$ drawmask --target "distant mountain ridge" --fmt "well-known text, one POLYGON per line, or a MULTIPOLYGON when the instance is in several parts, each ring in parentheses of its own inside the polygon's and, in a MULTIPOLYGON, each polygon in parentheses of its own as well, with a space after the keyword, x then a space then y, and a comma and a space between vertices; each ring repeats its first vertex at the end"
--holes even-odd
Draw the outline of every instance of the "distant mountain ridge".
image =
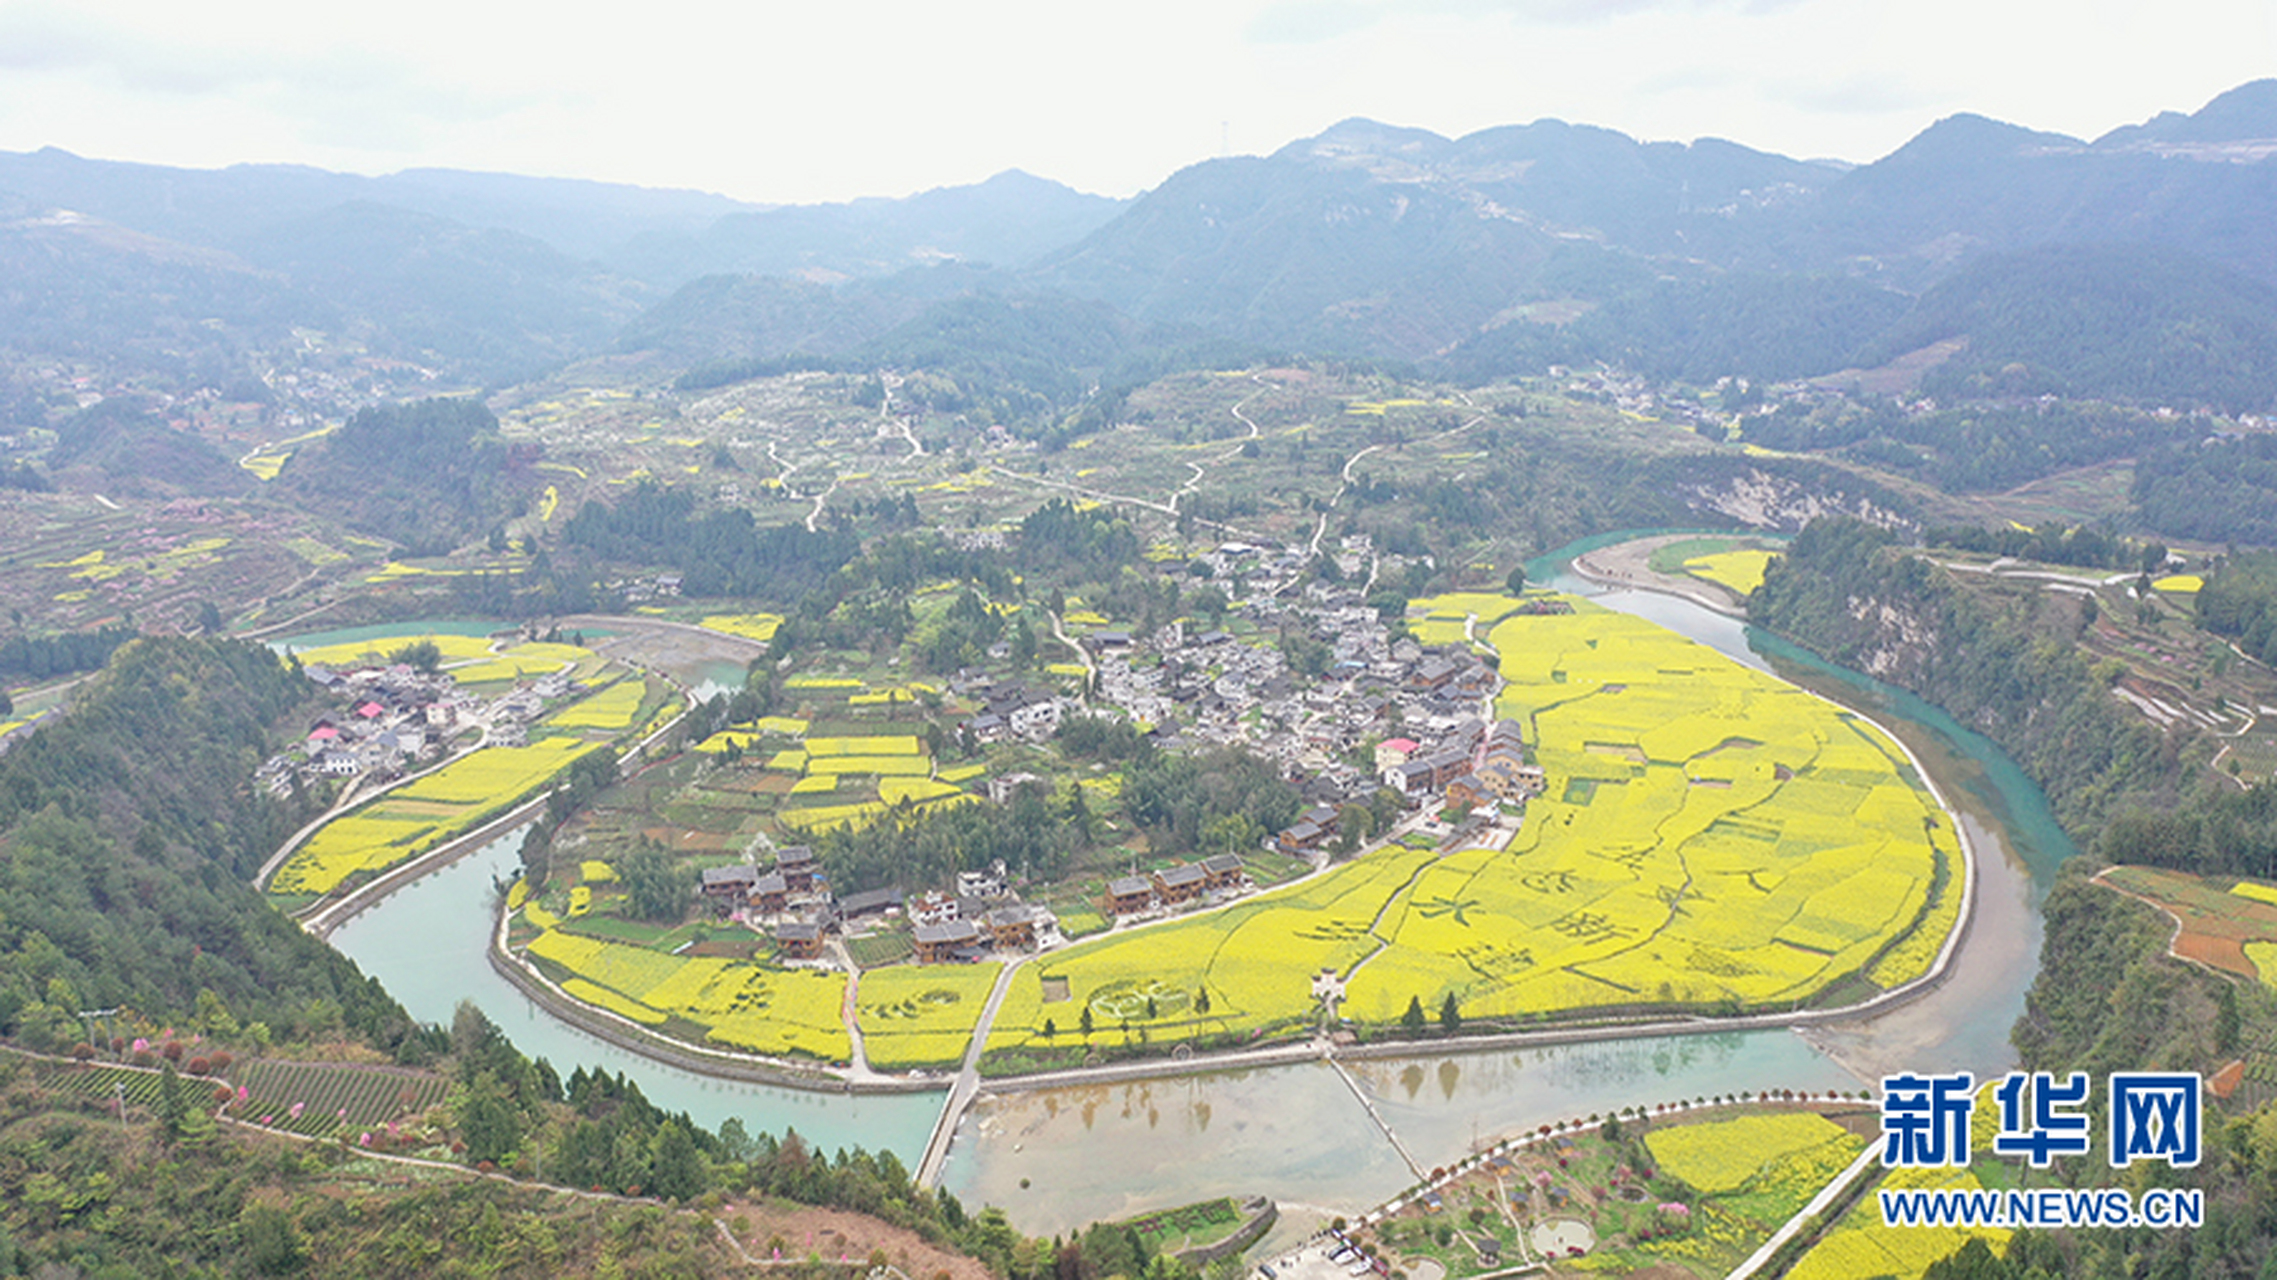
POLYGON ((949 261, 1017 267, 1108 222, 1127 202, 1087 194, 1014 169, 973 185, 936 188, 900 200, 871 199, 730 213, 696 234, 647 233, 611 257, 612 264, 651 281, 675 283, 706 274, 802 275, 821 281, 882 274, 949 261))
POLYGON ((1019 171, 900 199, 765 209, 709 194, 427 169, 371 179, 279 165, 197 171, 93 161, 51 150, 0 158, 1 262, 37 286, 0 297, 0 341, 19 351, 104 352, 214 367, 296 325, 365 335, 376 350, 426 359, 493 384, 612 349, 683 364, 896 355, 991 368, 973 352, 992 326, 1031 354, 1037 315, 1095 328, 1094 303, 1185 350, 1270 349, 1409 361, 1480 379, 1597 360, 1684 379, 1803 377, 1838 371, 1931 331, 1976 353, 1947 371, 1958 375, 1998 352, 2050 384, 2268 408, 2277 405, 2277 319, 2267 287, 2277 284, 2277 80, 2262 80, 2089 141, 1962 113, 1937 121, 1889 155, 1862 167, 1798 160, 1727 141, 1643 142, 1609 129, 1549 119, 1459 137, 1351 118, 1269 154, 1203 161, 1128 202, 1087 195, 1019 171), (2081 350, 2030 343, 2018 316, 2064 317, 2081 350), (2130 335, 2125 314, 2148 296, 2174 303, 2130 335), (893 332, 961 334, 957 343, 882 341, 893 332))

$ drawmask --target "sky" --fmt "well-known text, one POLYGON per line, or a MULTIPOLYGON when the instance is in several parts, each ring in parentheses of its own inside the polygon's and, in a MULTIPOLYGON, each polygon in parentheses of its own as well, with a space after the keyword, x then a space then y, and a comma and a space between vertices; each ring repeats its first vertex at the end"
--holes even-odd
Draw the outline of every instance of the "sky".
POLYGON ((2277 72, 2277 0, 1580 0, 849 0, 728 6, 660 0, 582 10, 476 0, 396 0, 384 6, 181 0, 0 0, 0 151, 56 146, 85 156, 197 167, 277 161, 369 174, 430 165, 700 189, 761 203, 810 203, 968 183, 1012 167, 1105 195, 1136 195, 1184 166, 1222 154, 1265 153, 1354 115, 1450 135, 1551 116, 1663 141, 1718 136, 1787 155, 1871 162, 1942 116, 1964 111, 2087 138, 2165 110, 2193 111, 2224 89, 2277 72))

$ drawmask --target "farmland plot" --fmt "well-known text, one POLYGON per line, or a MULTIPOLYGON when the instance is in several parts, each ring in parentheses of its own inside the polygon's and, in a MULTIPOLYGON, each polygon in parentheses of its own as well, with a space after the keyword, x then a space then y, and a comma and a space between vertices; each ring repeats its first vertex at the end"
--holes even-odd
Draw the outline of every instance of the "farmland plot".
MULTIPOLYGON (((1086 1006, 1096 1026, 1177 1038, 1284 1029, 1312 1011, 1311 976, 1331 969, 1347 982, 1343 1014, 1362 1023, 1395 1024, 1414 1000, 1433 1011, 1451 994, 1466 1017, 1510 1019, 1651 1006, 1673 1010, 1790 1007, 1860 974, 1888 986, 1921 975, 1956 918, 1960 851, 1951 827, 1894 743, 1869 722, 1646 622, 1576 601, 1573 615, 1507 616, 1491 629, 1507 683, 1498 711, 1520 721, 1551 782, 1505 850, 1387 848, 1284 891, 1268 892, 1219 912, 1073 947, 1020 972, 990 1049, 1043 1048, 1042 1017, 1064 1037, 1086 1006), (1049 1010, 1037 984, 1054 977, 1067 983, 1072 1002, 1049 1010)), ((1501 616, 1464 598, 1462 616, 1501 616)))

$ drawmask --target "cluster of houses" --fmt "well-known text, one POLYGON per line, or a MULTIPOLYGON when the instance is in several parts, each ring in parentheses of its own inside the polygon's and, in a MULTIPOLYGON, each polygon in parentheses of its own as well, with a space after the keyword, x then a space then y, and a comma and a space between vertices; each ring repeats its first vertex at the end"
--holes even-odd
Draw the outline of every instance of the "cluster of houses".
POLYGON ((1500 800, 1521 804, 1546 790, 1546 778, 1540 766, 1528 760, 1519 722, 1503 719, 1488 727, 1474 721, 1463 723, 1427 750, 1411 738, 1394 738, 1377 745, 1374 756, 1384 785, 1414 804, 1439 796, 1444 807, 1468 810, 1500 800))
MULTIPOLYGON (((1328 662, 1314 675, 1293 669, 1276 640, 1247 644, 1225 631, 1174 623, 1143 637, 1107 629, 1084 639, 1099 672, 1098 695, 1137 722, 1153 725, 1165 746, 1196 742, 1237 745, 1277 763, 1314 803, 1333 809, 1389 786, 1411 804, 1424 803, 1459 783, 1474 794, 1517 798, 1514 787, 1496 784, 1487 772, 1487 724, 1480 716, 1502 684, 1490 663, 1462 643, 1431 647, 1392 631, 1355 589, 1317 581, 1288 596, 1249 600, 1239 606, 1265 636, 1298 635, 1327 648, 1328 662), (1377 744, 1399 743, 1389 758, 1377 744)), ((1505 774, 1524 764, 1514 727, 1497 744, 1492 770, 1505 774)))
POLYGON ((303 672, 309 679, 341 700, 342 710, 322 714, 310 723, 299 748, 270 758, 257 772, 257 779, 281 794, 295 775, 336 779, 366 775, 385 779, 447 753, 447 741, 468 720, 478 700, 459 693, 450 676, 425 674, 403 664, 344 672, 311 663, 303 672))
POLYGON ((1246 871, 1240 856, 1222 853, 1197 862, 1159 869, 1144 876, 1135 875, 1109 880, 1106 891, 1106 904, 1110 914, 1117 917, 1130 916, 1201 900, 1213 894, 1229 893, 1246 886, 1246 871))
POLYGON ((821 960, 831 932, 843 933, 854 920, 902 912, 909 919, 916 959, 923 963, 970 962, 990 953, 1032 949, 1056 938, 1056 919, 1047 910, 1022 903, 1008 885, 1001 860, 989 871, 960 873, 956 893, 930 891, 907 897, 899 886, 835 896, 809 845, 779 848, 772 870, 741 863, 702 871, 699 892, 725 910, 775 918, 767 931, 785 960, 821 960))
MULTIPOLYGON (((1488 725, 1474 718, 1461 721, 1448 732, 1425 743, 1404 735, 1379 742, 1373 752, 1380 786, 1396 794, 1411 807, 1436 802, 1440 808, 1466 812, 1500 804, 1521 806, 1547 789, 1543 768, 1529 760, 1518 721, 1503 719, 1488 725)), ((1275 849, 1291 856, 1309 856, 1326 847, 1340 832, 1342 815, 1335 805, 1317 804, 1272 838, 1275 849)))
POLYGON ((529 725, 544 715, 548 705, 579 691, 568 672, 546 673, 490 700, 465 692, 448 673, 427 673, 401 663, 346 671, 311 663, 302 670, 309 680, 339 698, 342 709, 317 716, 296 748, 270 758, 256 772, 256 780, 278 795, 288 790, 294 777, 390 779, 447 756, 450 739, 471 730, 482 730, 485 745, 526 746, 529 725))
POLYGON ((980 705, 959 727, 960 733, 969 735, 972 743, 983 744, 1014 740, 1039 741, 1050 737, 1059 727, 1065 711, 1065 701, 1057 695, 1014 682, 998 680, 984 672, 968 669, 957 673, 950 681, 952 693, 971 698, 980 705))
MULTIPOLYGON (((986 871, 961 871, 955 891, 931 890, 909 895, 896 886, 835 897, 809 845, 779 848, 772 869, 738 863, 701 872, 700 893, 724 912, 740 911, 773 919, 767 930, 785 960, 820 960, 831 932, 842 933, 857 919, 901 913, 908 921, 914 957, 920 964, 977 962, 991 954, 1032 950, 1059 943, 1058 920, 1049 909, 1023 902, 1008 882, 1003 861, 986 871)), ((1109 882, 1104 905, 1118 918, 1205 900, 1249 887, 1242 858, 1226 854, 1109 882)))

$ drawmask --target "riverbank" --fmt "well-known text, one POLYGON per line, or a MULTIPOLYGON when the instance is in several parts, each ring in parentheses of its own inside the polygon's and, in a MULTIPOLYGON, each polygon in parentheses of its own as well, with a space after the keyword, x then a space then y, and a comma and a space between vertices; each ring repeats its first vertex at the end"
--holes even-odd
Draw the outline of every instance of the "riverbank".
MULTIPOLYGON (((542 812, 550 792, 550 784, 484 823, 382 873, 342 897, 321 899, 303 908, 295 917, 306 931, 326 940, 336 929, 401 888, 451 864, 542 812)), ((679 681, 657 672, 682 698, 680 712, 618 755, 619 770, 639 761, 677 729, 694 705, 693 696, 679 681)), ((283 863, 287 855, 334 814, 297 832, 280 851, 265 862, 254 883, 258 889, 283 863)), ((360 805, 481 751, 479 746, 419 774, 415 774, 356 802, 360 805)), ((628 662, 637 676, 649 674, 644 667, 628 662)))
MULTIPOLYGON (((1331 1060, 1410 1059, 1460 1053, 1539 1049, 1639 1038, 1686 1037, 1748 1031, 1811 1029, 1870 1021, 1930 993, 1945 980, 1972 932, 1979 857, 1970 832, 1955 818, 1960 852, 1947 891, 1962 894, 1953 925, 1923 976, 1859 1002, 1828 1008, 1798 1008, 1719 1017, 1703 1013, 1626 1016, 1611 1013, 1580 1021, 1467 1035, 1333 1046, 1314 1039, 1201 1054, 1182 1049, 1161 1057, 986 1079, 985 1089, 1000 1093, 1114 1083, 1331 1060)), ((558 1018, 629 1051, 656 1055, 684 1069, 829 1092, 935 1092, 943 1086, 940 1078, 866 1078, 866 1073, 828 1066, 778 1062, 713 1050, 669 1037, 575 1000, 521 960, 493 952, 491 963, 523 993, 558 1018)), ((1951 798, 1910 747, 1897 742, 1943 812, 1954 815, 1951 798)), ((1876 724, 1897 741, 1896 733, 1867 712, 1827 698, 1828 703, 1876 724)), ((984 1023, 976 1027, 973 1044, 984 1043, 992 1027, 984 1023)), ((651 623, 649 628, 693 632, 698 629, 651 623)), ((415 878, 419 869, 407 867, 401 879, 415 878)), ((1853 1068, 1862 1081, 1873 1077, 1853 1068)))
POLYGON ((1675 597, 1728 617, 1745 619, 1745 602, 1732 591, 1688 576, 1664 574, 1649 567, 1652 554, 1664 546, 1697 539, 1700 535, 1688 533, 1654 535, 1597 548, 1575 555, 1566 565, 1576 576, 1609 588, 1644 590, 1675 597))

